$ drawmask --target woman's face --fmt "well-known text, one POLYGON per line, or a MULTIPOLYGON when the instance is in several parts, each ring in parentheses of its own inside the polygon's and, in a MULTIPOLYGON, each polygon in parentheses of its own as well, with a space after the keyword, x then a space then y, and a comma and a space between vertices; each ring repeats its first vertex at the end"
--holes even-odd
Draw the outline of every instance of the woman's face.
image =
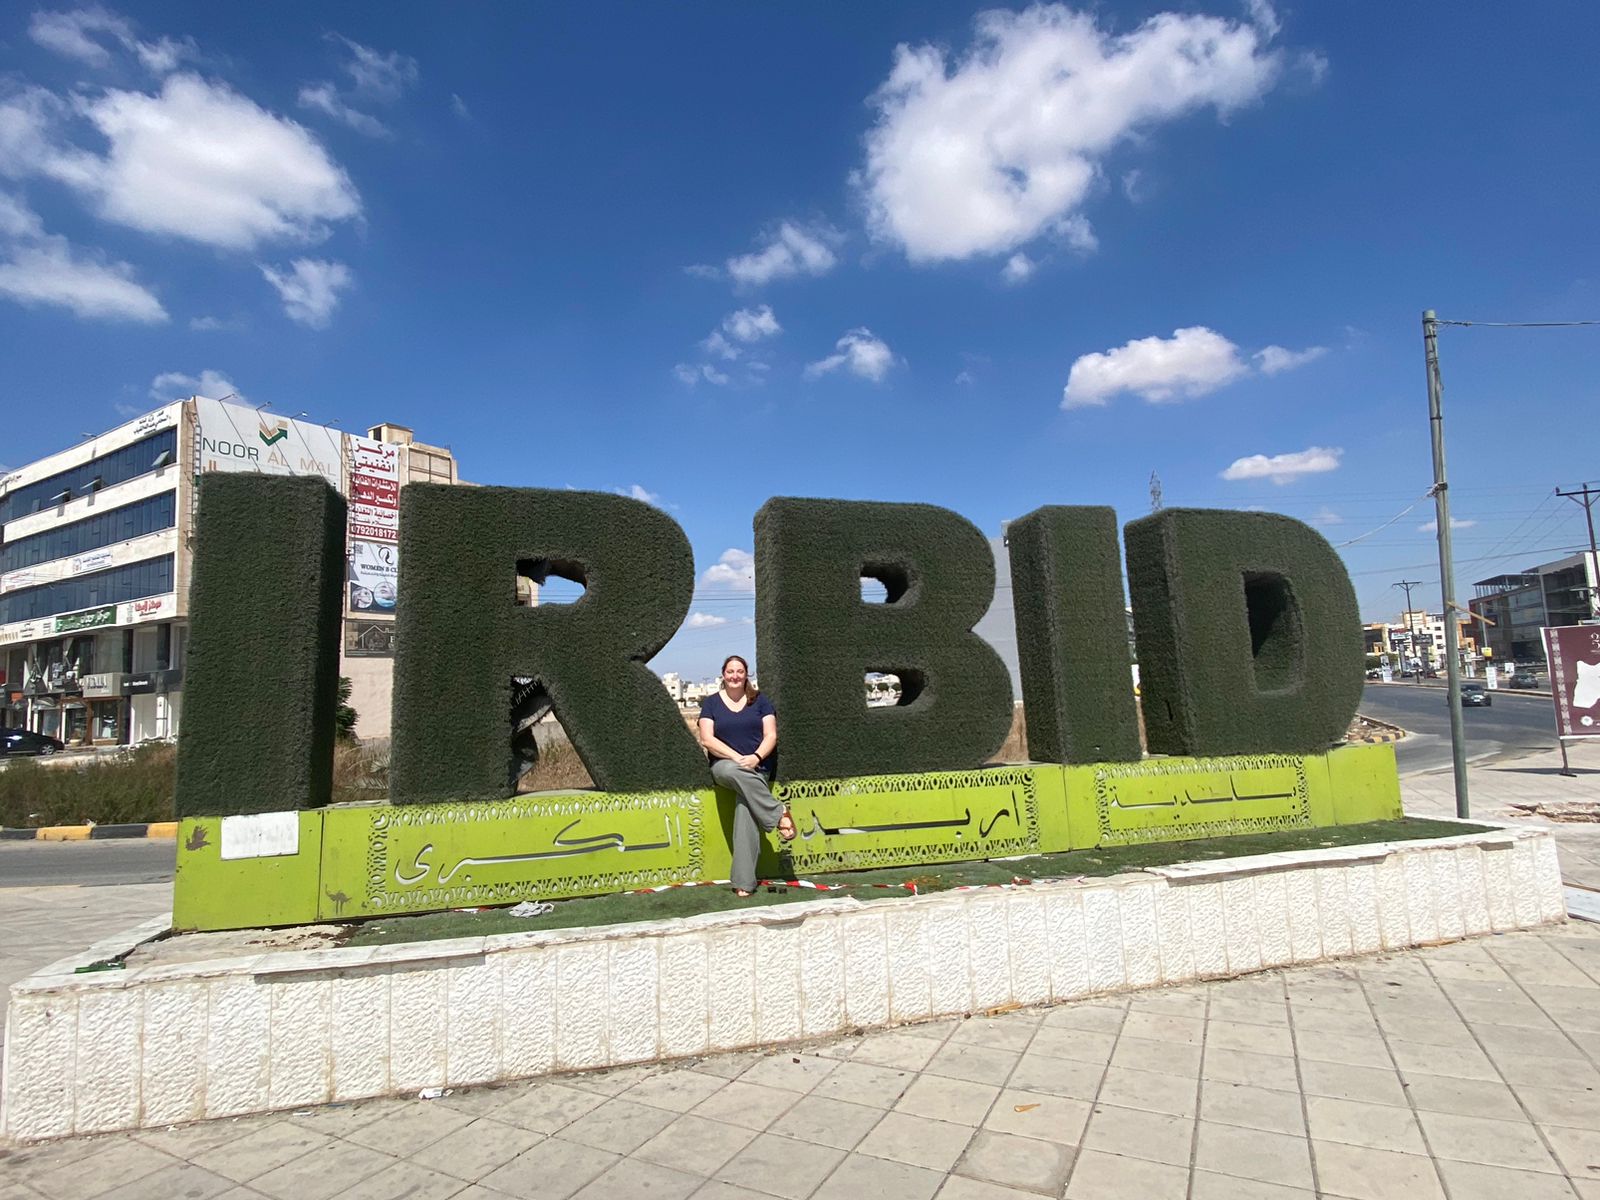
POLYGON ((736 659, 729 661, 723 669, 722 677, 725 688, 731 691, 737 691, 746 685, 746 667, 744 663, 736 659))

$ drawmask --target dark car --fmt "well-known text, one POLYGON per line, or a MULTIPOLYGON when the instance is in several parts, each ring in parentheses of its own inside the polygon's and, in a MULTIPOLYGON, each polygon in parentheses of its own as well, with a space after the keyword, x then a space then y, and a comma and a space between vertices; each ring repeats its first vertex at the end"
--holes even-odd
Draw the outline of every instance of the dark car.
POLYGON ((0 756, 23 755, 52 755, 64 749, 64 743, 56 738, 21 729, 7 729, 0 732, 0 756))
POLYGON ((1509 687, 1513 689, 1535 689, 1539 686, 1537 676, 1530 674, 1519 674, 1513 675, 1509 682, 1509 687))
POLYGON ((1487 706, 1492 706, 1492 698, 1482 685, 1474 683, 1464 683, 1459 688, 1462 707, 1487 706))

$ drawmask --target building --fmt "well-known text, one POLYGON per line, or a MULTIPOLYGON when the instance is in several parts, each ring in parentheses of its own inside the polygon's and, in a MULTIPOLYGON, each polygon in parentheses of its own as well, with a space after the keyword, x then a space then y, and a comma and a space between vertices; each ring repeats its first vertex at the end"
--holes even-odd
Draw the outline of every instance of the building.
POLYGON ((1523 572, 1499 575, 1476 582, 1469 607, 1474 615, 1487 618, 1487 622, 1479 624, 1496 661, 1506 664, 1544 664, 1545 652, 1541 631, 1545 627, 1575 625, 1594 619, 1600 610, 1600 591, 1597 587, 1595 555, 1585 552, 1528 568, 1523 572))
MULTIPOLYGON (((1364 645, 1367 655, 1378 655, 1383 662, 1402 672, 1420 669, 1444 670, 1446 661, 1446 629, 1443 615, 1417 611, 1405 611, 1397 623, 1377 622, 1363 626, 1364 645)), ((1472 674, 1479 660, 1479 641, 1475 634, 1475 624, 1463 618, 1458 618, 1458 648, 1463 666, 1472 674)))
POLYGON ((404 427, 380 424, 364 437, 226 402, 197 397, 166 405, 75 446, 17 469, 0 480, 0 725, 26 727, 78 746, 133 744, 179 734, 198 478, 209 471, 320 475, 349 498, 348 565, 341 672, 351 677, 361 736, 382 737, 388 734, 397 585, 398 492, 407 481, 460 482, 450 450, 418 443, 404 427))

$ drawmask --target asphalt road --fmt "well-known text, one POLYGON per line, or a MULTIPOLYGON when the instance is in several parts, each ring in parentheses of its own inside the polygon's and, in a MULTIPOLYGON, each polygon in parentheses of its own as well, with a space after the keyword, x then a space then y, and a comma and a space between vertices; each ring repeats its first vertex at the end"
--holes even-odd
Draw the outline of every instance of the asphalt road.
MULTIPOLYGON (((1396 744, 1397 763, 1401 773, 1450 768, 1452 758, 1448 707, 1445 690, 1440 686, 1368 683, 1360 709, 1362 714, 1403 727, 1413 735, 1396 744)), ((1500 690, 1493 693, 1491 707, 1462 709, 1468 760, 1496 757, 1512 757, 1535 750, 1546 750, 1555 746, 1553 702, 1548 695, 1500 690)))
POLYGON ((24 841, 0 841, 0 888, 64 885, 102 886, 167 882, 173 879, 175 862, 175 843, 169 839, 111 839, 96 841, 60 842, 24 841))

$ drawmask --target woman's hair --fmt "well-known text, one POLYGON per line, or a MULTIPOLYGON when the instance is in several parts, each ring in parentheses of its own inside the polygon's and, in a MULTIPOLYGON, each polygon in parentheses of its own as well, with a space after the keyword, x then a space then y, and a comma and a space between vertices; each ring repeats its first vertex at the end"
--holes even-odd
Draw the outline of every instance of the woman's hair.
POLYGON ((748 661, 742 656, 732 653, 723 662, 719 674, 719 679, 725 671, 730 662, 737 661, 746 668, 746 693, 747 701, 752 701, 760 694, 750 678, 748 661))

